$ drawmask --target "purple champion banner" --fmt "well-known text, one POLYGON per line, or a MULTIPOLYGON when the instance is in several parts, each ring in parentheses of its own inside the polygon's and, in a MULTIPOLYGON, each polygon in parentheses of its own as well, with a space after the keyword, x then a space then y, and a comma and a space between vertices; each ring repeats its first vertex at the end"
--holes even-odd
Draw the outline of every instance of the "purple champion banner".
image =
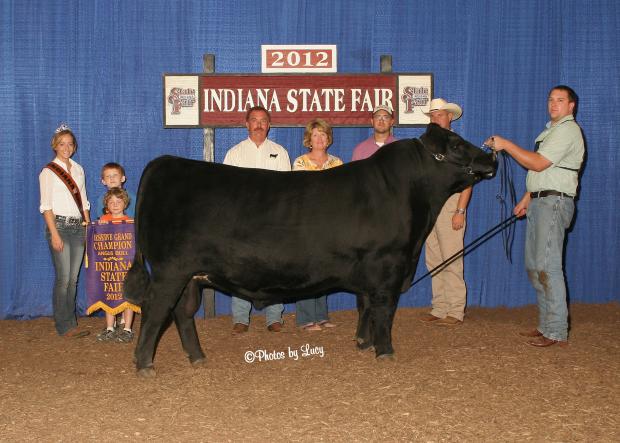
POLYGON ((87 228, 85 270, 86 268, 87 315, 101 309, 110 314, 115 315, 127 309, 131 309, 136 312, 140 312, 140 308, 128 302, 123 299, 123 283, 127 272, 131 266, 135 251, 135 237, 133 220, 114 222, 91 222, 87 228))

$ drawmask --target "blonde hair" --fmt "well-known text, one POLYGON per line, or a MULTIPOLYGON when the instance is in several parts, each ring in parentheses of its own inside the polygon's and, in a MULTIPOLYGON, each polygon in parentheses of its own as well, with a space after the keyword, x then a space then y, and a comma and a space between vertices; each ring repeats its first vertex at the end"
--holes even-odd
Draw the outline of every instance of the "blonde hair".
POLYGON ((56 149, 60 141, 61 137, 68 134, 72 137, 74 145, 74 152, 77 151, 78 145, 76 137, 70 129, 64 129, 54 134, 51 140, 51 146, 53 150, 57 150, 56 149))
POLYGON ((332 144, 333 140, 333 132, 331 127, 328 122, 320 118, 315 118, 307 124, 305 129, 303 141, 303 145, 311 150, 311 140, 312 130, 316 128, 327 135, 327 145, 328 147, 332 144))
POLYGON ((111 197, 116 197, 120 199, 124 202, 124 211, 129 205, 130 200, 128 193, 123 189, 119 187, 115 187, 108 190, 105 194, 103 200, 103 213, 106 214, 108 213, 108 208, 107 210, 108 203, 111 197))

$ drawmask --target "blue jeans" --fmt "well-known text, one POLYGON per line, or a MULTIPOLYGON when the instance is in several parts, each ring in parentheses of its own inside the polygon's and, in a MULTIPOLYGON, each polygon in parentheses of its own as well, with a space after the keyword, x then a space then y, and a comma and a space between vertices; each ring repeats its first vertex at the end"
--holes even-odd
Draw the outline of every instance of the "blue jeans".
POLYGON ((63 335, 71 329, 77 327, 76 306, 77 281, 84 254, 85 244, 85 227, 80 225, 68 225, 56 220, 56 226, 64 244, 63 250, 59 252, 53 249, 51 243, 51 235, 46 227, 46 234, 55 270, 55 279, 53 291, 53 313, 56 329, 59 335, 63 335))
MULTIPOLYGON (((250 312, 252 308, 252 305, 249 301, 233 296, 231 302, 231 307, 233 319, 233 323, 239 323, 249 325, 250 319, 250 312)), ((266 307, 265 308, 266 325, 268 326, 277 322, 282 323, 282 313, 284 309, 283 304, 274 304, 266 307)))
POLYGON ((296 324, 299 326, 303 326, 310 323, 316 323, 328 320, 327 309, 327 296, 324 295, 319 297, 300 300, 296 302, 296 324))
POLYGON ((570 226, 574 213, 574 199, 557 196, 550 196, 532 199, 527 210, 527 228, 525 250, 525 266, 530 280, 537 293, 539 316, 538 329, 546 338, 563 341, 567 340, 568 334, 568 314, 565 279, 563 269, 563 253, 565 234, 566 229, 570 226))

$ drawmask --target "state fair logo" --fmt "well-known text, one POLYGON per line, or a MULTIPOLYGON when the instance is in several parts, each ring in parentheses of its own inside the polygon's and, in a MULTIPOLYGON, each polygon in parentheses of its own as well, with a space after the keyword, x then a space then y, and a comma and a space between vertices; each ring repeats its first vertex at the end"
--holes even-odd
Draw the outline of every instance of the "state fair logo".
POLYGON ((413 113, 416 107, 425 107, 429 103, 430 99, 430 89, 425 86, 408 86, 403 89, 403 93, 401 96, 401 100, 404 105, 403 112, 409 114, 413 113))
POLYGON ((182 108, 192 108, 196 102, 197 98, 196 90, 193 88, 179 88, 175 87, 171 89, 167 99, 168 103, 172 105, 170 113, 172 115, 180 115, 182 108))

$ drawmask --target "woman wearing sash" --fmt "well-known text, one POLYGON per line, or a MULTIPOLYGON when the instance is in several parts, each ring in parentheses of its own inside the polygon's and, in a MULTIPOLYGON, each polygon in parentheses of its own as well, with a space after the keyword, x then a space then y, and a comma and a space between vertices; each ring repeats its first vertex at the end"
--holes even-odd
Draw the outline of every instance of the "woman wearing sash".
POLYGON ((77 329, 76 304, 77 281, 84 254, 85 244, 85 226, 90 220, 89 212, 90 206, 86 194, 84 169, 71 158, 77 148, 77 141, 71 129, 64 123, 56 131, 50 143, 56 155, 53 161, 44 167, 39 176, 40 188, 40 211, 43 215, 46 226, 46 238, 49 244, 55 271, 55 281, 53 291, 53 312, 56 330, 61 337, 77 338, 89 335, 88 331, 77 329))

